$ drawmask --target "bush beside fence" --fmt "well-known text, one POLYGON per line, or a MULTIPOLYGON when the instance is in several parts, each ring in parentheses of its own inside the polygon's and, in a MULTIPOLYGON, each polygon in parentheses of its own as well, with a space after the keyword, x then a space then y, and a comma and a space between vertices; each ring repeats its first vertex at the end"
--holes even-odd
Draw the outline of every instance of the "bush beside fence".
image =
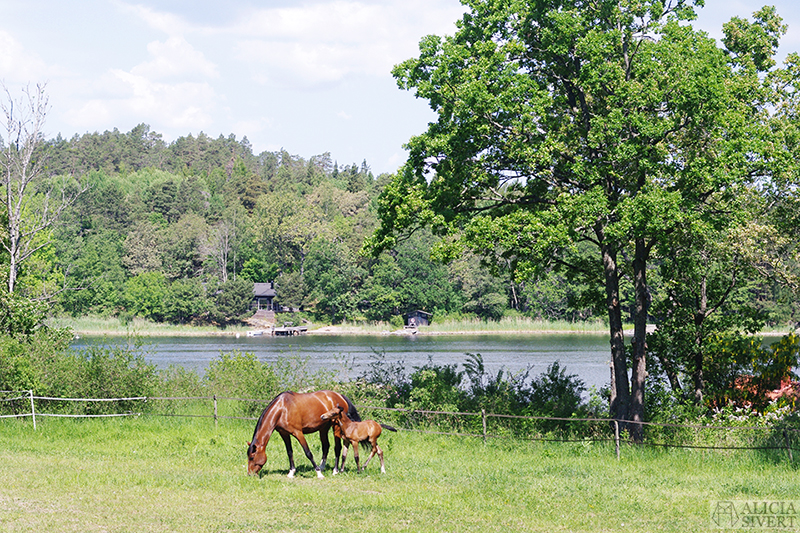
MULTIPOLYGON (((619 459, 621 444, 630 443, 624 424, 633 424, 605 418, 568 418, 510 415, 482 412, 458 412, 405 409, 357 405, 364 418, 372 418, 394 425, 398 430, 431 434, 481 438, 484 442, 490 439, 511 439, 546 442, 615 443, 615 451, 619 459)), ((258 420, 251 413, 260 411, 268 400, 208 396, 188 397, 74 398, 63 398, 35 396, 32 391, 12 392, 0 391, 8 397, 0 399, 0 419, 17 418, 31 418, 35 430, 37 417, 95 418, 100 417, 149 416, 195 418, 219 420, 258 420)), ((655 447, 713 450, 772 450, 782 452, 792 463, 795 450, 800 452, 800 429, 777 424, 766 426, 741 426, 695 425, 642 422, 645 437, 639 445, 655 447)))

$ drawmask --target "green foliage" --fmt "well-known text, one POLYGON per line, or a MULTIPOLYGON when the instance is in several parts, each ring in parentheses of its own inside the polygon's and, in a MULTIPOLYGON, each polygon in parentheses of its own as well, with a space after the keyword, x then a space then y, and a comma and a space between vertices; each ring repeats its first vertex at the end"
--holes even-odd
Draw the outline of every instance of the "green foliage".
POLYGON ((59 302, 64 311, 73 316, 78 316, 90 313, 108 315, 116 312, 122 307, 123 293, 127 274, 122 263, 123 241, 118 232, 100 230, 96 232, 83 236, 64 236, 64 240, 58 240, 60 262, 69 263, 63 267, 67 274, 67 283, 73 287, 81 287, 80 290, 65 291, 60 297, 59 302))
POLYGON ((709 405, 723 406, 731 402, 740 405, 746 405, 760 411, 765 409, 770 403, 767 393, 780 387, 782 382, 787 382, 798 377, 793 370, 800 365, 800 338, 794 334, 784 336, 771 346, 764 347, 760 339, 751 337, 721 336, 713 339, 709 361, 709 405))
POLYGON ((463 372, 457 370, 457 365, 435 365, 431 362, 420 367, 416 367, 410 377, 410 389, 405 407, 409 409, 422 410, 436 410, 456 412, 464 397, 464 391, 460 388, 463 372))
POLYGON ((200 281, 196 279, 178 279, 170 284, 163 302, 163 318, 168 321, 175 323, 186 323, 197 317, 202 316, 208 309, 208 304, 205 294, 205 290, 200 281))
POLYGON ((239 275, 256 283, 266 283, 274 280, 278 274, 278 266, 275 264, 270 264, 265 261, 255 258, 250 258, 245 261, 239 275))
POLYGON ((41 324, 45 317, 47 306, 42 302, 35 301, 5 292, 4 290, 0 289, 0 336, 8 336, 13 338, 17 338, 32 334, 41 324))
MULTIPOLYGON (((371 396, 382 399, 387 407, 397 407, 415 410, 461 412, 478 412, 482 410, 493 414, 527 416, 569 417, 584 414, 587 408, 583 401, 582 394, 586 389, 584 383, 574 375, 570 375, 555 361, 544 373, 534 378, 529 377, 529 370, 515 375, 509 374, 502 368, 493 376, 486 372, 482 356, 478 354, 467 353, 462 370, 458 370, 458 365, 436 365, 431 361, 420 367, 415 367, 410 376, 406 376, 402 362, 386 362, 385 354, 375 353, 370 364, 358 381, 365 385, 357 390, 367 390, 371 396)), ((524 422, 510 425, 520 430, 535 428, 540 431, 551 431, 562 426, 546 422, 535 424, 524 422)), ((402 419, 406 423, 413 424, 442 418, 431 415, 409 415, 402 419)), ((471 431, 479 431, 474 426, 471 431)))
MULTIPOLYGON (((70 335, 65 331, 41 329, 24 338, 0 337, 0 390, 23 390, 32 389, 37 396, 61 398, 125 398, 151 396, 157 389, 159 378, 155 366, 146 362, 138 346, 92 346, 82 351, 74 352, 69 349, 70 335)), ((46 408, 48 412, 58 412, 88 414, 115 413, 131 410, 138 411, 148 408, 142 401, 103 402, 65 402, 51 401, 46 408)))
POLYGON ((167 280, 162 272, 143 272, 126 281, 123 299, 127 310, 137 316, 157 321, 163 320, 165 316, 164 304, 168 297, 169 285, 167 280))
MULTIPOLYGON (((203 380, 209 392, 218 396, 248 400, 259 400, 270 399, 279 393, 279 380, 273 367, 257 360, 252 353, 241 353, 236 351, 229 353, 222 353, 219 358, 211 362, 207 369, 203 380)), ((250 416, 256 416, 264 409, 265 404, 251 401, 243 403, 243 409, 250 416)))
POLYGON ((0 336, 0 390, 10 391, 39 390, 40 386, 39 375, 28 352, 31 348, 29 340, 4 336, 0 336))
POLYGON ((237 321, 248 313, 250 303, 253 297, 253 284, 248 280, 241 278, 234 280, 229 280, 209 289, 209 298, 212 304, 209 310, 209 316, 212 321, 225 324, 237 321))
POLYGON ((569 417, 577 413, 582 402, 581 394, 586 390, 584 382, 573 375, 566 374, 566 370, 556 361, 549 365, 546 371, 534 379, 531 385, 530 402, 533 410, 543 416, 569 417))
POLYGON ((312 299, 316 301, 316 310, 336 322, 354 319, 357 315, 358 291, 364 272, 356 264, 351 250, 342 244, 319 240, 312 245, 307 259, 306 271, 307 287, 312 299))
POLYGON ((502 367, 494 376, 487 374, 481 354, 467 353, 464 365, 470 396, 469 406, 470 410, 484 409, 488 412, 500 414, 520 414, 530 412, 528 398, 530 394, 526 383, 530 369, 517 375, 509 375, 502 367))
MULTIPOLYGON (((158 373, 155 365, 146 362, 144 355, 134 347, 122 346, 90 346, 84 350, 67 356, 74 367, 70 390, 71 395, 80 398, 127 398, 152 396, 157 388, 158 380, 158 373)), ((87 414, 111 412, 123 412, 130 409, 140 409, 144 407, 142 402, 130 401, 122 401, 112 405, 106 402, 88 402, 84 409, 87 414)))
POLYGON ((365 280, 363 294, 368 305, 364 312, 370 320, 389 320, 392 316, 405 315, 419 308, 437 314, 440 310, 445 311, 455 310, 460 301, 451 274, 445 266, 433 260, 430 251, 435 238, 428 232, 422 232, 398 246, 395 251, 381 255, 372 269, 372 275, 365 280))

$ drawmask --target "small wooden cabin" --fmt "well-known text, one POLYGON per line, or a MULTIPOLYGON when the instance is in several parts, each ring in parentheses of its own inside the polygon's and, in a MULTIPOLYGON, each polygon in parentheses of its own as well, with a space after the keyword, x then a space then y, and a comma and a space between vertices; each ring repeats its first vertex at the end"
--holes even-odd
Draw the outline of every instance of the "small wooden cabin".
POLYGON ((432 313, 429 313, 421 310, 417 310, 407 315, 407 326, 412 327, 428 326, 432 317, 432 313))
POLYGON ((274 300, 276 296, 276 291, 274 286, 274 282, 269 282, 265 283, 254 283, 254 287, 253 289, 254 295, 250 305, 251 309, 255 310, 276 311, 276 304, 274 300))

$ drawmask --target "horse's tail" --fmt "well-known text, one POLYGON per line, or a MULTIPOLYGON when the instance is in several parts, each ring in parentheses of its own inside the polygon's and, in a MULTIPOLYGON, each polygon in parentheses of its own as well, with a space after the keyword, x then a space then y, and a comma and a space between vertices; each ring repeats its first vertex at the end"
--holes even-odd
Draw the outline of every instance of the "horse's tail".
POLYGON ((357 422, 361 422, 361 418, 355 406, 351 400, 346 396, 342 394, 341 396, 344 398, 347 403, 348 408, 347 411, 347 415, 350 420, 357 422))
POLYGON ((380 426, 383 428, 393 432, 397 432, 397 429, 391 426, 381 423, 380 422, 380 426))

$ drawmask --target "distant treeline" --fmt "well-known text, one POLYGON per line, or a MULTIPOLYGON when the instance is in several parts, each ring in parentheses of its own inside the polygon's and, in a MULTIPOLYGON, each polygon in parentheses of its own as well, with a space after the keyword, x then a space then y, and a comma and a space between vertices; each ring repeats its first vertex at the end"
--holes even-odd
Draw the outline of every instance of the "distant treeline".
MULTIPOLYGON (((361 252, 364 240, 376 227, 375 201, 391 176, 374 176, 366 162, 340 165, 328 152, 305 159, 283 151, 254 154, 248 138, 187 136, 168 143, 143 123, 126 134, 116 130, 46 141, 43 154, 51 177, 67 176, 90 185, 65 212, 49 236, 53 241, 22 266, 17 291, 19 295, 51 301, 53 312, 72 315, 139 316, 158 321, 226 323, 248 316, 253 282, 275 281, 279 304, 315 315, 315 319, 335 322, 360 320, 401 322, 403 315, 418 308, 434 313, 434 317, 461 315, 495 319, 514 312, 545 319, 581 320, 602 314, 603 298, 596 287, 585 286, 545 271, 538 282, 516 283, 508 274, 496 275, 470 255, 445 265, 430 259, 437 238, 423 230, 413 234, 394 249, 375 258, 361 252)), ((791 320, 797 310, 779 287, 754 283, 749 294, 777 324, 791 320)))

